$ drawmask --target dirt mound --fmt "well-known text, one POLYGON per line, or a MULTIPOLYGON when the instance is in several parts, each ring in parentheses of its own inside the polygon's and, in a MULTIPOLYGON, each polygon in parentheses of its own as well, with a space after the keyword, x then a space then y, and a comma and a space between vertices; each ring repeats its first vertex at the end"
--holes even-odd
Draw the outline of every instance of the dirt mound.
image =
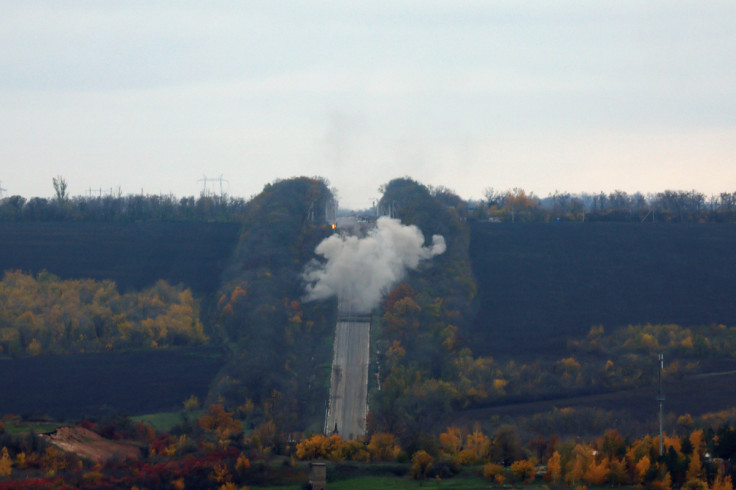
POLYGON ((140 449, 130 443, 105 439, 96 433, 82 427, 63 427, 50 434, 40 436, 60 449, 97 462, 103 462, 114 460, 139 459, 141 455, 140 449))

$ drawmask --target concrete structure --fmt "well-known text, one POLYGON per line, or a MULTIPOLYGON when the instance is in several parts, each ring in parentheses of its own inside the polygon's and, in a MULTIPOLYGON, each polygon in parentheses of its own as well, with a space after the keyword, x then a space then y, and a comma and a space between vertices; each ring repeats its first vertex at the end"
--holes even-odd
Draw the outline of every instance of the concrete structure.
POLYGON ((346 440, 364 436, 366 429, 368 375, 370 338, 370 317, 352 312, 349 300, 340 299, 338 303, 338 319, 336 327, 329 402, 324 431, 327 436, 336 433, 346 440))
POLYGON ((312 490, 325 490, 326 486, 326 463, 312 462, 310 464, 309 483, 312 490))

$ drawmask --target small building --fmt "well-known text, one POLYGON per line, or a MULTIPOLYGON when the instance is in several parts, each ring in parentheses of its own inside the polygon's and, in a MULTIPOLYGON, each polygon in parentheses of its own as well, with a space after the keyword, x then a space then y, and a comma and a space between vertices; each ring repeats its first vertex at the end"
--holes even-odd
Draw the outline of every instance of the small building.
POLYGON ((318 462, 311 462, 310 465, 309 480, 310 488, 313 490, 325 490, 326 486, 326 464, 318 462))

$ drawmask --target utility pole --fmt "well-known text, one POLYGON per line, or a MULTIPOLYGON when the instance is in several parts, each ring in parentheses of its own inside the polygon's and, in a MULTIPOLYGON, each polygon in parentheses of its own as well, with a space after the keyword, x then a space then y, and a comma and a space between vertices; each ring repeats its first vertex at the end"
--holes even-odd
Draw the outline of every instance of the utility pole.
POLYGON ((659 455, 663 457, 663 402, 665 401, 665 397, 663 392, 662 383, 663 368, 664 358, 663 353, 660 353, 658 357, 659 359, 659 390, 657 398, 659 405, 659 455))

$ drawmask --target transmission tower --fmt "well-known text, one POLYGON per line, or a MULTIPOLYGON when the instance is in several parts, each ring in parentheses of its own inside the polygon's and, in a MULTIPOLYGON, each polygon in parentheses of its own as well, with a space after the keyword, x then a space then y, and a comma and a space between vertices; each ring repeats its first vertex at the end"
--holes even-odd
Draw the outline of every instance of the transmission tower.
POLYGON ((220 198, 221 197, 222 198, 224 194, 223 191, 223 182, 228 183, 229 185, 229 180, 225 179, 223 179, 223 175, 221 173, 220 176, 219 175, 218 179, 213 179, 219 181, 220 198))
POLYGON ((229 180, 223 178, 222 174, 217 178, 209 178, 205 175, 203 175, 203 178, 198 180, 198 182, 203 182, 202 195, 207 196, 215 192, 208 192, 207 182, 209 181, 213 183, 219 182, 219 196, 223 197, 224 193, 223 188, 223 183, 229 183, 229 180))
POLYGON ((7 190, 8 189, 3 188, 2 185, 2 181, 0 181, 0 198, 2 198, 7 190))
POLYGON ((203 182, 202 195, 205 196, 207 195, 207 181, 208 179, 206 175, 203 175, 203 178, 198 180, 198 182, 203 182))

